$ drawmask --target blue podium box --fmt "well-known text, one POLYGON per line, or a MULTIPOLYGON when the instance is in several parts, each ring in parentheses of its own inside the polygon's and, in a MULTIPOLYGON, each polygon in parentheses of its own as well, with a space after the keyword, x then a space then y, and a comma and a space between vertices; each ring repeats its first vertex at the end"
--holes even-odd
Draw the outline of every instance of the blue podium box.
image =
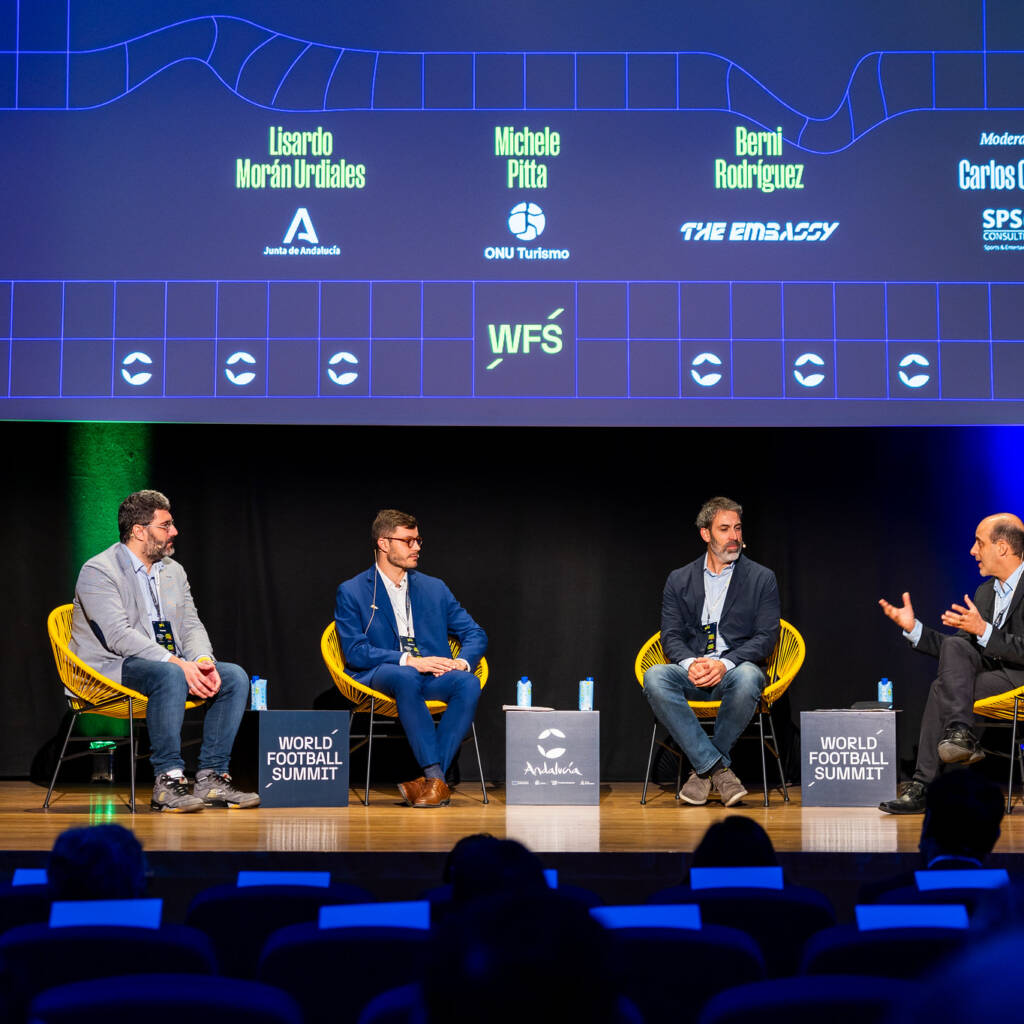
POLYGON ((264 807, 340 807, 348 805, 350 712, 346 711, 259 711, 259 792, 264 807))
POLYGON ((597 805, 599 801, 599 711, 541 711, 506 711, 506 804, 511 805, 597 805))

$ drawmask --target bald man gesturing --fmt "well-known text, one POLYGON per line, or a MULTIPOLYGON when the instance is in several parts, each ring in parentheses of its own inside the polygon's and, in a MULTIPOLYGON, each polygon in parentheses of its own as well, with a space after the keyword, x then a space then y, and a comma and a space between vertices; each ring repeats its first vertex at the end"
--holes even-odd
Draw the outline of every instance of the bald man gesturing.
POLYGON ((952 636, 939 633, 916 620, 909 593, 903 593, 901 607, 879 600, 884 614, 899 625, 915 649, 939 658, 938 674, 931 687, 922 720, 914 778, 897 799, 880 803, 880 809, 889 813, 915 813, 924 812, 927 786, 938 776, 942 764, 973 763, 985 757, 972 727, 974 701, 1024 685, 1024 587, 1019 585, 1024 565, 1024 524, 1016 515, 1005 513, 988 516, 979 523, 971 550, 982 577, 993 577, 992 582, 980 584, 972 601, 967 595, 942 615, 942 623, 957 630, 952 636))

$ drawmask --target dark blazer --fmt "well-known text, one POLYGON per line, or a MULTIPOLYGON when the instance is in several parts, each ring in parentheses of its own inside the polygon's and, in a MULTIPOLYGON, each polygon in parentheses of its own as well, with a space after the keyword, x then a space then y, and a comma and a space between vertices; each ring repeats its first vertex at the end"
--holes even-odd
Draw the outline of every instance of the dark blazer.
MULTIPOLYGON (((986 670, 1001 669, 1015 686, 1024 685, 1024 577, 1023 575, 1014 592, 1008 612, 1001 627, 993 627, 989 642, 984 648, 979 645, 977 636, 959 629, 955 635, 963 637, 975 644, 986 660, 986 670)), ((994 615, 995 595, 992 579, 987 579, 979 585, 974 596, 974 602, 985 622, 992 622, 994 615)), ((938 657, 942 641, 948 635, 923 625, 922 634, 916 648, 920 652, 938 657)))
MULTIPOLYGON (((737 664, 743 662, 766 663, 771 654, 780 634, 780 604, 776 578, 771 570, 741 555, 735 564, 719 623, 719 632, 731 646, 722 655, 737 664)), ((678 663, 687 658, 702 657, 704 650, 704 635, 700 627, 705 594, 703 577, 706 555, 701 555, 698 559, 670 574, 664 587, 661 626, 662 648, 669 663, 678 663)))
MULTIPOLYGON (((360 682, 370 683, 378 667, 383 664, 398 664, 401 656, 397 626, 390 600, 375 566, 340 585, 336 594, 335 620, 347 671, 360 682)), ((416 643, 421 655, 451 658, 448 636, 455 636, 462 643, 459 657, 464 658, 474 670, 487 648, 487 635, 457 601, 442 580, 411 570, 408 574, 410 599, 416 643)))

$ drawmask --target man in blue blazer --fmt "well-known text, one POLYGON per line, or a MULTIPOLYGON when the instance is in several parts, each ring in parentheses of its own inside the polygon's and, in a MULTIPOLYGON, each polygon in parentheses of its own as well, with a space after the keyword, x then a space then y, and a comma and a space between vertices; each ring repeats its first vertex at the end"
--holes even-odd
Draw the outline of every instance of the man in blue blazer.
POLYGON ((339 585, 336 596, 335 621, 347 670, 354 678, 395 699, 400 719, 423 775, 399 785, 404 801, 415 808, 448 805, 451 796, 444 776, 470 728, 480 694, 480 684, 473 671, 486 650, 487 637, 442 581, 416 571, 422 543, 414 516, 388 508, 379 512, 370 530, 376 561, 372 568, 339 585), (436 727, 425 702, 431 700, 444 701, 448 705, 436 727), (455 636, 461 644, 460 657, 452 659, 448 636, 455 636))
POLYGON ((742 507, 726 497, 711 498, 701 509, 696 522, 707 548, 706 554, 669 575, 663 593, 661 641, 668 664, 651 667, 644 675, 644 692, 657 718, 667 727, 693 768, 678 797, 692 805, 705 805, 714 786, 725 806, 736 804, 747 792, 729 765, 731 748, 753 717, 766 678, 764 667, 780 635, 780 604, 774 572, 742 556, 742 507), (709 738, 687 701, 722 701, 712 734, 709 738))

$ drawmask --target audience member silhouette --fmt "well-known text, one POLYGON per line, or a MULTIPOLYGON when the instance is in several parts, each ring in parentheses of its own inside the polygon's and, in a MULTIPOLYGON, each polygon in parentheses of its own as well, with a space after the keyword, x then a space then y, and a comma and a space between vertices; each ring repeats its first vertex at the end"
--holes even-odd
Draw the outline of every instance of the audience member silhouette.
MULTIPOLYGON (((512 890, 481 897, 455 911, 435 929, 423 993, 428 1022, 439 1024, 482 1017, 492 1024, 561 1024, 572 1020, 598 1024, 639 1020, 634 1010, 622 1001, 614 987, 608 933, 575 901, 537 885, 535 879, 512 890)), ((512 875, 518 883, 526 878, 512 875)))
POLYGON ((141 844, 132 832, 116 824, 67 829, 56 838, 47 863, 48 881, 52 900, 131 899, 141 897, 146 890, 146 862, 141 844))
POLYGON ((711 825, 704 834, 691 859, 691 867, 744 867, 777 866, 778 862, 772 842, 765 830, 753 819, 738 815, 733 815, 711 825))
MULTIPOLYGON (((957 769, 945 772, 927 788, 925 813, 918 846, 921 856, 920 870, 973 870, 983 867, 1001 833, 1001 822, 1005 808, 1005 799, 1000 789, 977 771, 970 769, 957 769)), ((860 888, 859 902, 877 902, 889 899, 902 890, 916 889, 914 872, 910 871, 879 881, 867 883, 860 888)))

